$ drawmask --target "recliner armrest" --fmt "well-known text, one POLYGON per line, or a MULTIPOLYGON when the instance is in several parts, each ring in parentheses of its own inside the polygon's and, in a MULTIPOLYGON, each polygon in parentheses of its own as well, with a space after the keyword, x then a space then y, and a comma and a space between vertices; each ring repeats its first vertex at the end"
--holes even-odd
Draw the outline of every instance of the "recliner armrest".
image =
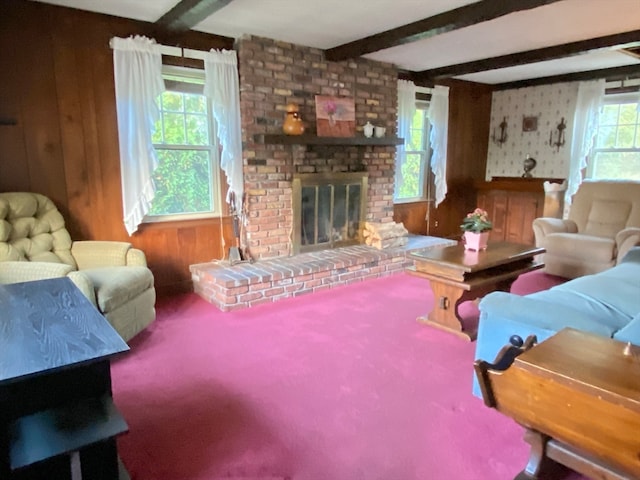
POLYGON ((617 233, 615 238, 617 251, 616 263, 620 263, 621 261, 633 246, 640 245, 640 228, 636 227, 628 227, 617 233))
POLYGON ((542 242, 547 235, 554 233, 578 233, 578 228, 575 222, 571 220, 548 217, 541 217, 535 219, 532 224, 536 241, 536 246, 543 246, 542 242))

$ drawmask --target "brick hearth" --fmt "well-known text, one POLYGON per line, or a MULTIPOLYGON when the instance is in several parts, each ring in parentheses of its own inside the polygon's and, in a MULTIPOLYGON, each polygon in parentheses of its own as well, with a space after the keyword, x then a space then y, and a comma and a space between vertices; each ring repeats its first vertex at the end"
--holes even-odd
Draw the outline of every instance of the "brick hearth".
POLYGON ((380 250, 364 245, 352 246, 259 261, 252 263, 241 263, 231 266, 227 261, 214 261, 190 266, 195 292, 203 298, 223 311, 230 311, 259 305, 356 282, 400 273, 413 262, 407 258, 407 253, 419 249, 456 244, 455 241, 436 237, 410 236, 408 244, 402 247, 380 250))

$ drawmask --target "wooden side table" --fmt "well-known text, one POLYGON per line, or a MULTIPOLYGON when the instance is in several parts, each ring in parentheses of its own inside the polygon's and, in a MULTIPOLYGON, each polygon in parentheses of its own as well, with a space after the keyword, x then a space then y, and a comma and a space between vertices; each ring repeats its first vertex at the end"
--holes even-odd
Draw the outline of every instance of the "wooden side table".
POLYGON ((605 337, 567 328, 539 344, 531 347, 535 340, 531 339, 524 348, 505 347, 494 364, 479 359, 475 365, 485 404, 502 412, 526 428, 525 440, 532 445, 528 465, 516 478, 520 480, 537 479, 553 460, 591 478, 601 480, 640 479, 640 347, 627 345, 605 337))

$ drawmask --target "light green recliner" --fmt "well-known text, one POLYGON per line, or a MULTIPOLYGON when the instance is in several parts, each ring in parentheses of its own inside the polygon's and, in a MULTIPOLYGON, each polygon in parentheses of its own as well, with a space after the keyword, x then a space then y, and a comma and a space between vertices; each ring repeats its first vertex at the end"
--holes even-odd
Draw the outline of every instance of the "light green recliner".
POLYGON ((5 284, 68 276, 107 319, 124 340, 128 341, 150 324, 155 318, 155 303, 156 297, 153 274, 147 267, 145 254, 140 250, 133 248, 130 243, 110 241, 72 241, 65 227, 64 219, 52 201, 41 194, 22 192, 0 193, 0 284, 5 284))

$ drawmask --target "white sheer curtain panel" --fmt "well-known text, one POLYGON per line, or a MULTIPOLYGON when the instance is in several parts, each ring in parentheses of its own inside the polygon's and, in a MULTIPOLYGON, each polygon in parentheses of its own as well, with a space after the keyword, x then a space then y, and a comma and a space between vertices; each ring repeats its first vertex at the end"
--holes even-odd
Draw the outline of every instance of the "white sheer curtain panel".
POLYGON ((430 143, 432 151, 431 164, 431 168, 434 174, 435 192, 435 206, 437 207, 445 198, 447 191, 446 175, 447 163, 448 114, 449 110, 449 87, 439 86, 435 86, 432 92, 428 113, 431 126, 430 143))
POLYGON ((395 187, 397 192, 402 182, 402 168, 406 160, 406 146, 411 143, 411 127, 412 121, 416 108, 416 89, 415 85, 412 81, 402 80, 398 80, 398 110, 397 114, 398 136, 404 139, 404 144, 397 146, 396 157, 396 174, 395 176, 396 180, 395 187))
POLYGON ((240 210, 244 192, 243 175, 240 102, 239 93, 239 85, 236 52, 227 50, 217 51, 213 49, 205 55, 205 82, 204 93, 212 102, 214 115, 217 125, 217 135, 222 148, 220 164, 226 175, 229 187, 227 201, 232 191, 235 195, 236 205, 240 210))
POLYGON ((125 38, 112 37, 110 44, 113 49, 116 104, 118 125, 124 224, 129 236, 136 232, 143 218, 148 212, 155 193, 153 174, 157 166, 157 158, 152 142, 152 134, 159 112, 156 100, 164 90, 160 47, 154 40, 140 36, 125 38))
POLYGON ((576 107, 574 115, 570 156, 569 174, 565 196, 565 205, 570 205, 572 197, 578 189, 583 180, 583 170, 587 165, 587 160, 592 151, 600 114, 603 105, 605 90, 605 79, 600 79, 593 81, 585 81, 579 83, 576 107))

